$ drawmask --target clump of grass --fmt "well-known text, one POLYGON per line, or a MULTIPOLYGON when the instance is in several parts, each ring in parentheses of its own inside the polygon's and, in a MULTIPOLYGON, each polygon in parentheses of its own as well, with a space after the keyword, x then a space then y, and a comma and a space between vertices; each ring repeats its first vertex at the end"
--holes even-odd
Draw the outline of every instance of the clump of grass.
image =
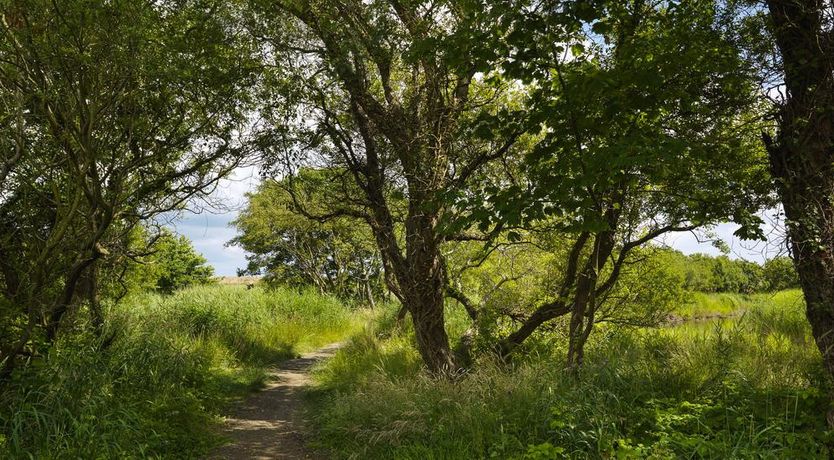
POLYGON ((564 350, 558 345, 548 354, 527 357, 508 367, 483 356, 469 373, 456 380, 434 380, 421 372, 408 335, 371 328, 316 373, 320 390, 314 402, 318 441, 338 458, 754 458, 826 458, 833 438, 825 423, 827 388, 816 349, 811 342, 795 340, 808 332, 790 326, 802 318, 801 305, 785 310, 791 295, 747 298, 747 313, 739 318, 656 329, 627 330, 603 327, 588 348, 585 366, 577 379, 562 370, 564 350), (778 323, 769 329, 762 325, 778 323))
POLYGON ((266 367, 304 351, 345 338, 364 324, 363 314, 348 309, 335 299, 313 293, 230 286, 206 286, 180 291, 170 296, 142 295, 126 300, 109 315, 106 335, 116 334, 111 346, 102 349, 100 340, 85 334, 66 334, 47 357, 22 370, 0 396, 0 451, 11 457, 56 458, 196 458, 221 441, 211 432, 219 414, 231 398, 240 396, 263 383, 266 367))

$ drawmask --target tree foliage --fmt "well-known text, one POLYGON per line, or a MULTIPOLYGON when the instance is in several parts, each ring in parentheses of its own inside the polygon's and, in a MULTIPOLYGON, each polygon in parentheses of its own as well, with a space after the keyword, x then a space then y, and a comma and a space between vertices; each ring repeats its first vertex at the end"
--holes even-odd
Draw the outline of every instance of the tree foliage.
MULTIPOLYGON (((713 2, 572 2, 549 8, 499 10, 502 18, 509 17, 505 59, 498 59, 504 78, 519 79, 530 87, 522 110, 496 113, 494 124, 521 122, 535 140, 520 161, 521 172, 499 182, 487 180, 479 193, 464 195, 459 203, 472 211, 462 224, 473 223, 482 228, 540 227, 564 234, 567 247, 562 281, 553 300, 542 303, 504 342, 503 348, 510 352, 540 326, 553 318, 569 314, 572 347, 568 357, 571 368, 581 365, 582 348, 592 329, 599 302, 616 284, 631 251, 668 232, 687 231, 729 219, 742 224, 739 237, 761 237, 755 211, 769 202, 764 153, 758 141, 759 128, 755 90, 736 45, 715 26, 716 7, 713 2)), ((507 236, 518 238, 519 233, 510 231, 507 236)))
POLYGON ((136 269, 142 272, 140 276, 147 282, 150 288, 165 293, 171 293, 177 290, 194 285, 209 284, 213 280, 214 268, 206 264, 206 258, 196 251, 187 237, 183 235, 177 235, 168 230, 163 228, 160 234, 153 237, 149 243, 149 254, 144 258, 136 269))
MULTIPOLYGON (((363 221, 350 217, 340 217, 321 222, 312 220, 293 210, 293 199, 285 187, 298 187, 296 182, 267 180, 261 184, 256 192, 249 194, 247 206, 233 223, 240 233, 229 243, 238 245, 247 251, 248 265, 244 273, 266 275, 268 282, 296 286, 314 286, 321 292, 332 293, 344 298, 362 298, 373 304, 374 296, 382 293, 382 264, 373 237, 363 221)), ((334 171, 304 170, 298 174, 305 189, 292 191, 304 196, 303 201, 308 208, 327 210, 326 198, 334 171)))
POLYGON ((247 51, 229 24, 229 11, 217 4, 184 0, 171 2, 7 0, 1 3, 2 23, 0 94, 4 151, 16 152, 3 160, 2 189, 0 193, 0 250, 3 296, 14 307, 8 334, 0 339, 0 360, 7 375, 20 353, 34 353, 55 340, 65 315, 85 298, 96 323, 101 324, 97 296, 97 266, 123 248, 128 234, 139 222, 180 207, 189 199, 203 194, 240 162, 244 147, 239 138, 247 104, 246 90, 251 69, 247 51))

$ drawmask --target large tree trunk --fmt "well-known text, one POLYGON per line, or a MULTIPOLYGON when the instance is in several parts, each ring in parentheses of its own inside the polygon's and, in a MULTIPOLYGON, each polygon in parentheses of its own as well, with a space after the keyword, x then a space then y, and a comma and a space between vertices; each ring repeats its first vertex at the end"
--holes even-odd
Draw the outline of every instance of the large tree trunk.
POLYGON ((445 328, 444 308, 445 300, 445 269, 439 245, 439 240, 435 232, 435 217, 421 210, 422 204, 410 204, 410 214, 406 224, 406 267, 400 272, 406 279, 400 280, 400 286, 408 286, 403 292, 405 305, 411 313, 418 349, 424 361, 431 372, 437 374, 449 374, 455 370, 454 358, 445 328))
POLYGON ((406 306, 411 313, 415 333, 417 348, 430 372, 441 375, 448 374, 455 370, 454 356, 451 350, 448 337, 445 329, 444 308, 444 296, 441 284, 437 284, 437 278, 426 278, 425 283, 417 283, 411 291, 405 296, 406 306))
MULTIPOLYGON (((814 338, 830 375, 834 376, 834 45, 834 32, 825 29, 822 18, 826 2, 818 0, 769 0, 768 5, 776 40, 782 59, 787 99, 780 113, 777 139, 773 140, 765 136, 773 174, 785 211, 792 253, 806 301, 806 312, 814 338)), ((829 424, 834 421, 829 411, 829 424)))
MULTIPOLYGON (((788 222, 788 232, 792 254, 806 302, 806 314, 816 344, 821 353, 824 364, 830 376, 834 377, 834 199, 834 171, 830 165, 821 166, 815 172, 807 171, 801 172, 802 168, 786 168, 778 161, 790 158, 801 158, 812 152, 807 149, 781 146, 771 148, 775 176, 779 182, 778 188, 788 222)), ((834 406, 828 412, 828 423, 834 427, 834 406)))
MULTIPOLYGON (((435 232, 436 217, 425 214, 422 210, 424 203, 415 204, 410 204, 410 213, 406 225, 406 256, 401 254, 393 224, 388 208, 381 204, 374 206, 375 216, 372 228, 382 257, 386 283, 403 305, 397 316, 398 325, 404 320, 407 312, 411 313, 418 349, 427 367, 432 373, 440 375, 452 372, 456 368, 445 327, 444 310, 444 266, 438 238, 435 232)), ((375 203, 383 203, 382 198, 378 197, 375 203)))

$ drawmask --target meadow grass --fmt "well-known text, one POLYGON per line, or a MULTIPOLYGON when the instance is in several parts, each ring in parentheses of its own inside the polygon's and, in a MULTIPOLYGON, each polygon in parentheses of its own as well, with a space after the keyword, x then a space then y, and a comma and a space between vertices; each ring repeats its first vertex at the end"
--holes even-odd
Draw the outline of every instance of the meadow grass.
POLYGON ((742 294, 736 293, 713 293, 691 292, 686 295, 687 300, 675 308, 672 312, 674 316, 687 320, 713 319, 722 317, 739 316, 748 311, 776 308, 785 312, 794 312, 803 305, 802 294, 799 288, 771 293, 742 294))
POLYGON ((110 346, 102 350, 100 341, 89 335, 67 332, 46 358, 35 361, 16 375, 14 382, 0 394, 0 456, 15 458, 197 458, 222 441, 214 434, 218 416, 230 401, 261 385, 268 366, 297 354, 345 338, 364 324, 364 312, 349 309, 336 299, 311 292, 284 290, 246 289, 242 286, 207 286, 183 290, 168 296, 149 294, 133 296, 112 309, 108 317, 105 336, 116 334, 110 346))
MULTIPOLYGON (((687 323, 671 327, 636 329, 601 328, 592 338, 583 370, 576 379, 563 371, 564 349, 557 344, 546 353, 539 352, 505 365, 484 354, 466 374, 455 380, 436 380, 422 373, 409 331, 397 331, 388 320, 367 328, 350 345, 316 371, 317 388, 312 401, 318 444, 330 450, 336 458, 390 459, 533 458, 829 458, 833 438, 825 424, 828 384, 804 318, 801 296, 796 292, 743 297, 743 314, 732 319, 687 323)), ((727 296, 703 297, 712 302, 726 304, 727 296)))

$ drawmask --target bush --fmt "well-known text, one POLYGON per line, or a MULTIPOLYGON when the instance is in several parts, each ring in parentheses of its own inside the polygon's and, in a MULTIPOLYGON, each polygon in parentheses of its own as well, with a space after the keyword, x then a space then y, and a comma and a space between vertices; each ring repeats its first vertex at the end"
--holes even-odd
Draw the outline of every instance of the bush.
POLYGON ((195 285, 208 284, 212 281, 214 271, 205 258, 193 248, 191 241, 183 235, 176 235, 163 228, 160 236, 151 242, 149 255, 142 266, 137 267, 152 289, 165 293, 171 293, 176 290, 195 285))
POLYGON ((677 251, 666 250, 667 255, 684 275, 684 288, 690 291, 713 293, 739 293, 748 294, 773 290, 764 266, 753 262, 743 260, 733 259, 723 255, 716 257, 700 254, 685 255, 677 251))

